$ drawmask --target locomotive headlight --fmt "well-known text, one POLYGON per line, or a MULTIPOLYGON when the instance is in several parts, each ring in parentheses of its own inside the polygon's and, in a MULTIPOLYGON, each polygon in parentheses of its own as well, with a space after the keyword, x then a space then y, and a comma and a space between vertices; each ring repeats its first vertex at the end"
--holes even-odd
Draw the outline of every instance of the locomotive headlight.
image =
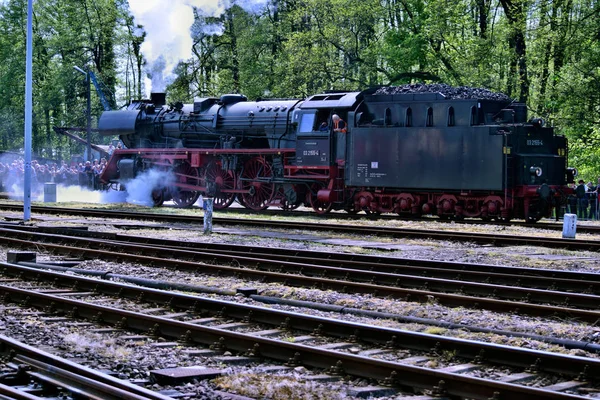
POLYGON ((539 128, 543 127, 545 124, 545 120, 541 118, 534 118, 530 120, 530 123, 536 127, 539 128))
POLYGON ((577 177, 578 175, 578 170, 575 168, 567 168, 567 172, 573 177, 577 177))
POLYGON ((566 169, 566 183, 573 183, 575 182, 575 178, 578 174, 578 170, 575 168, 570 167, 566 169))
POLYGON ((533 166, 529 169, 531 175, 534 176, 540 177, 542 174, 542 168, 533 166))

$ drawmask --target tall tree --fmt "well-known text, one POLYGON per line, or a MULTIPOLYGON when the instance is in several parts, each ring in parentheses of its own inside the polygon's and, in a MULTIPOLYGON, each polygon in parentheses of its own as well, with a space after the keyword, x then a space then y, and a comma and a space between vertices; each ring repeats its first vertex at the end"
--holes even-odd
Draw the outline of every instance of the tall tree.
MULTIPOLYGON (((119 34, 121 22, 128 14, 125 0, 37 0, 34 5, 33 110, 32 148, 37 156, 56 159, 69 158, 71 147, 64 145, 68 139, 56 136, 52 126, 85 126, 86 117, 86 88, 83 77, 73 70, 74 65, 94 71, 104 86, 106 97, 115 105, 114 93, 117 82, 117 55, 115 50, 123 36, 119 34)), ((7 0, 0 5, 0 29, 2 33, 0 41, 0 88, 6 98, 0 106, 0 115, 5 117, 0 127, 3 148, 17 148, 22 145, 23 115, 24 56, 26 5, 24 0, 7 0)), ((94 117, 98 116, 102 109, 94 93, 93 110, 94 117)), ((103 138, 93 137, 94 142, 100 142, 103 138)))
POLYGON ((509 45, 513 52, 511 59, 509 77, 508 94, 518 96, 520 102, 527 103, 529 95, 529 79, 527 70, 526 47, 526 4, 525 0, 500 0, 510 27, 509 41, 509 45), (518 75, 518 80, 516 83, 512 77, 518 75))

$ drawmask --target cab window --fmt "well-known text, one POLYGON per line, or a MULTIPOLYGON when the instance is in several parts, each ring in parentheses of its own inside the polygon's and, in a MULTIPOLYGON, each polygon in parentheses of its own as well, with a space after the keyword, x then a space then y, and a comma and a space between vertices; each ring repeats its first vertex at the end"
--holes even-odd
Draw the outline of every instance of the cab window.
POLYGON ((302 114, 300 123, 299 128, 299 132, 311 132, 314 130, 315 126, 315 114, 313 113, 304 113, 306 114, 302 114))

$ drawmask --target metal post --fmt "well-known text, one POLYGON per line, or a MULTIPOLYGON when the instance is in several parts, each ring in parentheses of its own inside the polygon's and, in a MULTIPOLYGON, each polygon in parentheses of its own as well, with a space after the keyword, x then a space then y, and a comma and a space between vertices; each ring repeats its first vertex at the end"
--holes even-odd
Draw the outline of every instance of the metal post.
POLYGON ((87 92, 87 153, 88 155, 87 160, 91 162, 93 158, 91 152, 91 83, 90 74, 88 70, 86 74, 87 92))
POLYGON ((30 221, 31 209, 31 153, 32 131, 32 52, 33 48, 32 35, 32 9, 33 0, 28 0, 27 23, 26 50, 26 74, 25 97, 25 124, 24 151, 25 155, 24 176, 24 212, 23 221, 30 221))
POLYGON ((577 214, 565 214, 563 222, 563 230, 562 237, 565 238, 571 239, 575 239, 576 235, 577 221, 577 214))
POLYGON ((204 234, 211 234, 213 227, 212 219, 213 215, 213 210, 214 198, 203 198, 204 215, 203 219, 204 229, 204 234))

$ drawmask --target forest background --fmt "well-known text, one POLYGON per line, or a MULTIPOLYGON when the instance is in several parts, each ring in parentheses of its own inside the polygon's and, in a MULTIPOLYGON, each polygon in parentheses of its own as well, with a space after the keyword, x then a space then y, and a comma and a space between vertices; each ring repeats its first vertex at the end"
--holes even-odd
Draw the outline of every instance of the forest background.
MULTIPOLYGON (((208 14, 201 8, 189 8, 194 20, 190 33, 192 44, 189 58, 180 60, 172 70, 164 71, 169 101, 191 102, 195 97, 218 96, 225 93, 242 93, 253 99, 260 97, 300 98, 326 90, 360 90, 376 85, 393 85, 418 82, 485 87, 527 103, 530 116, 541 116, 570 139, 570 166, 576 166, 587 181, 600 176, 600 0, 260 0, 252 6, 253 0, 222 0, 219 11, 208 14)), ((72 69, 74 65, 92 70, 102 83, 102 89, 114 109, 146 95, 149 90, 147 76, 159 73, 160 62, 148 63, 141 49, 147 33, 134 17, 126 0, 36 0, 34 4, 34 51, 33 68, 34 88, 33 149, 35 156, 65 161, 83 152, 83 146, 55 133, 52 126, 86 126, 86 78, 72 69)), ((2 0, 0 6, 0 150, 22 151, 24 132, 24 107, 26 0, 2 0)), ((94 127, 103 108, 92 88, 92 114, 94 127)), ((93 134, 92 143, 103 144, 110 140, 93 134)))

